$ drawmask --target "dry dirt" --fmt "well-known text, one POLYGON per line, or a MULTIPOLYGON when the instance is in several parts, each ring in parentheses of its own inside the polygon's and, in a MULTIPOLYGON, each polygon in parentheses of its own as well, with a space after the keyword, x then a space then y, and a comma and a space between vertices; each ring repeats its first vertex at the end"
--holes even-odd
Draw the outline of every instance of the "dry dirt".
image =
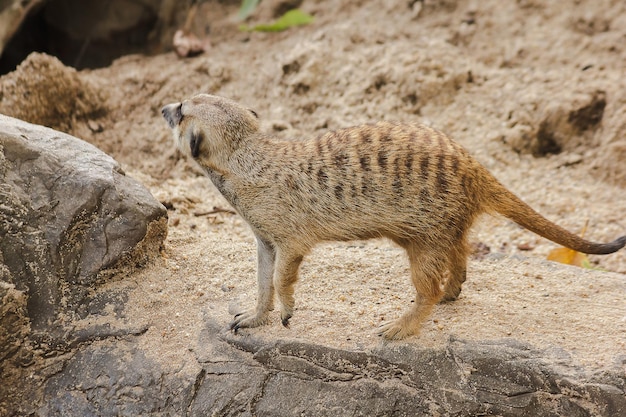
MULTIPOLYGON (((165 104, 202 92, 232 97, 259 112, 265 129, 284 137, 309 137, 329 130, 382 119, 428 123, 455 138, 512 190, 548 218, 577 233, 589 221, 586 238, 609 242, 626 232, 626 4, 622 0, 516 1, 416 1, 398 0, 317 2, 305 0, 300 7, 316 16, 314 24, 274 34, 239 32, 233 18, 237 7, 203 3, 194 26, 199 35, 209 27, 212 47, 205 55, 181 60, 172 53, 152 57, 132 56, 121 58, 108 68, 77 73, 79 79, 104 101, 90 117, 77 114, 66 131, 93 143, 120 161, 128 174, 142 181, 170 210, 169 233, 162 259, 148 269, 109 286, 133 285, 125 320, 151 323, 143 340, 161 360, 178 363, 193 351, 207 316, 227 326, 234 312, 255 303, 255 241, 240 217, 213 209, 229 207, 205 177, 178 154, 158 110, 165 104)), ((475 226, 472 240, 490 247, 491 255, 470 261, 468 278, 459 301, 438 306, 420 335, 400 343, 439 346, 452 336, 471 340, 513 338, 540 348, 565 349, 577 362, 602 368, 626 352, 626 252, 591 259, 596 270, 584 270, 543 261, 554 245, 503 218, 484 218, 475 226)), ((374 331, 381 322, 399 316, 413 298, 404 252, 385 241, 371 241, 321 245, 304 261, 296 291, 297 309, 288 330, 280 326, 277 312, 270 326, 240 332, 266 338, 295 338, 348 349, 369 349, 383 343, 374 331)), ((265 0, 257 19, 272 19, 273 9, 282 2, 265 0)), ((0 95, 0 111, 10 114, 18 110, 0 95)), ((7 89, 15 72, 0 80, 7 89)))

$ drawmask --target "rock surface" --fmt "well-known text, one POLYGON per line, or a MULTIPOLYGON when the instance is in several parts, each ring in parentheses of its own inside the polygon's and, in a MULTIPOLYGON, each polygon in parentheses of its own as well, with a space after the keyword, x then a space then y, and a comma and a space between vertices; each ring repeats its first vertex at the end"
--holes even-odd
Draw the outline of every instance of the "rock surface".
POLYGON ((473 342, 451 339, 442 349, 427 349, 405 344, 364 351, 347 351, 310 343, 284 340, 268 341, 226 333, 217 323, 208 319, 209 324, 201 334, 194 367, 169 371, 131 339, 97 342, 81 348, 66 364, 63 372, 51 377, 46 384, 43 405, 37 412, 47 416, 67 415, 294 416, 357 416, 476 415, 521 416, 616 416, 626 412, 626 399, 623 394, 625 379, 617 367, 613 371, 591 376, 574 366, 566 353, 558 350, 541 351, 510 339, 493 342, 473 342))
POLYGON ((77 342, 125 332, 110 321, 104 325, 78 326, 79 322, 87 317, 112 315, 125 297, 120 293, 98 291, 99 286, 118 276, 131 272, 157 255, 167 233, 167 215, 164 207, 138 182, 125 175, 116 161, 86 142, 53 130, 0 115, 0 296, 2 303, 0 314, 0 340, 4 372, 8 369, 7 364, 27 364, 34 359, 29 349, 40 349, 45 355, 64 350, 77 342))

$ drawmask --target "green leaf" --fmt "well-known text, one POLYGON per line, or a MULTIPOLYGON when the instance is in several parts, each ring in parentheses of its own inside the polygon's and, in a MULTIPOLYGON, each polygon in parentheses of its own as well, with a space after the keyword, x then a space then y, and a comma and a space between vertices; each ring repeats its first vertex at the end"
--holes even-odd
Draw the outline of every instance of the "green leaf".
POLYGON ((252 14, 256 8, 259 2, 259 0, 242 0, 242 4, 239 10, 238 14, 238 18, 243 21, 244 20, 252 14))
POLYGON ((586 258, 582 260, 581 265, 583 268, 588 269, 594 269, 588 258, 584 257, 586 258))
POLYGON ((268 24, 261 24, 251 27, 244 25, 240 26, 240 29, 246 31, 252 31, 275 32, 282 31, 292 27, 309 24, 313 21, 313 17, 310 15, 298 9, 294 9, 287 12, 277 20, 275 22, 268 24))

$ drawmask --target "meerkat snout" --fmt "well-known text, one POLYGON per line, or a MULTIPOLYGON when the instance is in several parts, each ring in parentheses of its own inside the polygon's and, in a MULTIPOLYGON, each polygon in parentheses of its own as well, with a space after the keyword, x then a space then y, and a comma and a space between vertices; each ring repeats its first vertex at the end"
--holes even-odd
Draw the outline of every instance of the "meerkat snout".
POLYGON ((164 106, 161 110, 162 115, 167 122, 169 127, 172 129, 178 125, 182 119, 182 103, 172 103, 164 106))
POLYGON ((182 109, 183 103, 172 103, 165 106, 160 110, 169 127, 175 131, 175 140, 179 146, 183 146, 181 141, 188 141, 189 147, 189 151, 192 157, 197 158, 200 156, 200 146, 203 140, 203 136, 201 132, 195 129, 189 129, 186 134, 178 129, 183 118, 182 109))

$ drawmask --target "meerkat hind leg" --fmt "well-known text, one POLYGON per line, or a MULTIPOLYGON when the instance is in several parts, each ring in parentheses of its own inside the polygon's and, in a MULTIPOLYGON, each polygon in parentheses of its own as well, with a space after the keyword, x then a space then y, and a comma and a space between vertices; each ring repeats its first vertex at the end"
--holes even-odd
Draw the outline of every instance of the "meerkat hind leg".
POLYGON ((280 247, 277 251, 274 275, 274 286, 276 290, 276 294, 281 304, 281 321, 284 327, 289 327, 289 319, 292 317, 295 303, 294 292, 294 287, 298 277, 298 269, 303 259, 303 255, 297 253, 293 253, 287 250, 281 250, 280 247))
POLYGON ((462 289, 462 285, 466 279, 466 269, 457 269, 450 271, 450 277, 448 281, 445 286, 445 291, 444 295, 441 300, 441 302, 452 302, 456 300, 459 296, 462 289))
POLYGON ((274 287, 273 280, 276 251, 272 244, 257 236, 257 256, 258 268, 257 272, 258 290, 257 304, 256 308, 245 311, 235 315, 234 320, 230 325, 230 329, 236 332, 240 328, 248 328, 260 326, 266 324, 269 320, 269 313, 273 308, 274 287))
POLYGON ((383 324, 379 329, 379 335, 388 340, 399 340, 418 333, 422 324, 430 314, 434 305, 438 303, 443 295, 441 287, 441 281, 443 269, 445 265, 441 258, 441 252, 437 253, 437 250, 430 250, 426 253, 420 253, 416 247, 412 246, 404 246, 409 255, 412 282, 417 292, 414 305, 403 315, 398 319, 383 324))
POLYGON ((444 290, 444 295, 441 301, 444 302, 451 302, 456 300, 461 293, 462 285, 466 281, 467 267, 467 245, 463 242, 457 245, 450 251, 449 260, 449 277, 444 290))

